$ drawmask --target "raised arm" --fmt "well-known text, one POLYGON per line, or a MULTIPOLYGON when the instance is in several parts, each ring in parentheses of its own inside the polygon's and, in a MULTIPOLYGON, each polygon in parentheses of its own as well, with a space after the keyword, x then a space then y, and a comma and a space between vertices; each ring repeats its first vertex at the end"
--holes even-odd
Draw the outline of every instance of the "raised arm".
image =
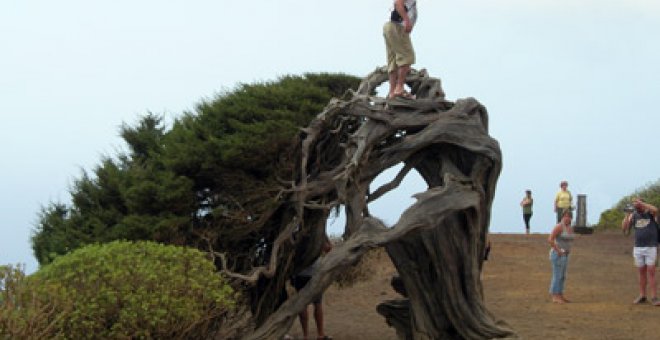
POLYGON ((403 0, 396 0, 395 3, 395 9, 399 14, 403 20, 403 21, 405 32, 409 33, 411 32, 413 27, 407 12, 405 5, 405 1, 403 0))
POLYGON ((624 233, 627 234, 630 228, 630 224, 632 216, 632 213, 628 212, 626 212, 626 214, 623 219, 621 223, 621 227, 624 233))
POLYGON ((651 214, 657 219, 658 213, 658 208, 653 205, 650 204, 645 202, 638 198, 634 200, 633 204, 635 208, 640 210, 649 212, 651 214))

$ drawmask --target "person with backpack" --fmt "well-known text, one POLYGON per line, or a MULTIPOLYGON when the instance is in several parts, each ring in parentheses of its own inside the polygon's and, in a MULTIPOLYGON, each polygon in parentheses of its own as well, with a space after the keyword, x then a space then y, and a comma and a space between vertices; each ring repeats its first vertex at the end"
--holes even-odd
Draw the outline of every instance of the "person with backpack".
POLYGON ((638 269, 639 283, 639 296, 632 302, 635 304, 647 303, 647 286, 651 297, 650 303, 656 306, 660 306, 660 299, 658 299, 655 275, 658 239, 658 208, 645 202, 640 198, 633 199, 633 211, 627 211, 622 223, 622 228, 625 234, 633 227, 635 240, 634 242, 633 255, 635 264, 638 269))
POLYGON ((405 81, 412 65, 415 61, 415 54, 410 36, 417 19, 417 11, 416 0, 395 0, 393 10, 391 11, 390 20, 386 22, 383 28, 383 34, 385 39, 387 58, 387 65, 390 89, 387 98, 389 99, 397 97, 407 99, 414 99, 413 95, 405 90, 405 81))
POLYGON ((571 209, 567 208, 560 211, 561 220, 553 229, 549 235, 548 240, 550 247, 549 257, 552 267, 552 275, 549 292, 552 298, 552 302, 560 304, 568 303, 569 301, 564 294, 564 290, 569 256, 572 250, 572 245, 575 238, 575 234, 571 225, 573 215, 571 209))

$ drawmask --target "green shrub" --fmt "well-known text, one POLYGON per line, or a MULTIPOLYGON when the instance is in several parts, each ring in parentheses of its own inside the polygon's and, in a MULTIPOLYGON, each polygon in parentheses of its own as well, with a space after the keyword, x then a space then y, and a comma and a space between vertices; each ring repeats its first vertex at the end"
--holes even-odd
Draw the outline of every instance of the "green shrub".
POLYGON ((0 339, 46 339, 62 337, 57 335, 56 326, 70 310, 70 305, 63 304, 61 301, 39 297, 27 279, 21 266, 2 265, 0 269, 0 339))
POLYGON ((223 319, 234 305, 236 296, 231 288, 215 270, 214 264, 196 249, 164 245, 145 241, 136 242, 117 241, 106 244, 85 246, 67 255, 58 257, 29 278, 29 285, 37 295, 60 306, 70 306, 70 309, 63 308, 51 334, 55 337, 74 339, 108 338, 141 339, 204 338, 220 327, 223 319))
POLYGON ((602 212, 598 223, 596 226, 597 229, 606 230, 611 229, 615 229, 620 228, 622 220, 624 216, 623 207, 619 208, 615 207, 602 212))

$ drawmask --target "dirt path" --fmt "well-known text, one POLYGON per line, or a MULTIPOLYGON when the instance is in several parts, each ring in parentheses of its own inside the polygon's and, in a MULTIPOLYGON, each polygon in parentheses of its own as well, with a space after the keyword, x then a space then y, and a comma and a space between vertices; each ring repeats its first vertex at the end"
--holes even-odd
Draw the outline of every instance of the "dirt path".
MULTIPOLYGON (((649 305, 635 306, 630 304, 637 294, 637 279, 631 256, 632 240, 617 233, 578 236, 569 262, 566 295, 573 303, 562 305, 552 304, 547 294, 550 278, 550 265, 548 259, 547 235, 521 235, 499 234, 490 235, 493 246, 490 259, 484 266, 483 279, 487 306, 497 316, 505 320, 525 339, 660 339, 660 308, 649 305)), ((395 331, 384 323, 384 319, 376 313, 375 308, 380 301, 398 297, 389 287, 389 280, 394 270, 387 256, 381 256, 373 271, 371 279, 357 284, 349 289, 329 288, 324 297, 324 306, 326 318, 326 332, 336 339, 396 339, 395 331)), ((300 338, 300 328, 297 321, 290 333, 300 338)), ((310 328, 315 336, 314 322, 310 328)))

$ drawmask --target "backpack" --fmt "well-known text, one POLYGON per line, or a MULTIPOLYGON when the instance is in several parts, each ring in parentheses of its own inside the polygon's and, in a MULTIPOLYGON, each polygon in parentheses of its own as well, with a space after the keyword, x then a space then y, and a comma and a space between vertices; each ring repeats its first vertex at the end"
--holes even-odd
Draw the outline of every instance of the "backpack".
MULTIPOLYGON (((392 10, 390 18, 391 21, 397 23, 402 23, 403 19, 396 9, 396 5, 395 4, 392 10)), ((407 13, 412 9, 408 7, 409 5, 412 7, 416 6, 416 1, 411 2, 413 3, 408 3, 408 1, 404 1, 404 8, 406 13, 407 13)))
MULTIPOLYGON (((397 23, 401 23, 403 20, 403 19, 396 9, 397 8, 394 8, 391 13, 390 21, 397 23)), ((405 11, 408 12, 408 10, 407 6, 404 5, 405 11)))

